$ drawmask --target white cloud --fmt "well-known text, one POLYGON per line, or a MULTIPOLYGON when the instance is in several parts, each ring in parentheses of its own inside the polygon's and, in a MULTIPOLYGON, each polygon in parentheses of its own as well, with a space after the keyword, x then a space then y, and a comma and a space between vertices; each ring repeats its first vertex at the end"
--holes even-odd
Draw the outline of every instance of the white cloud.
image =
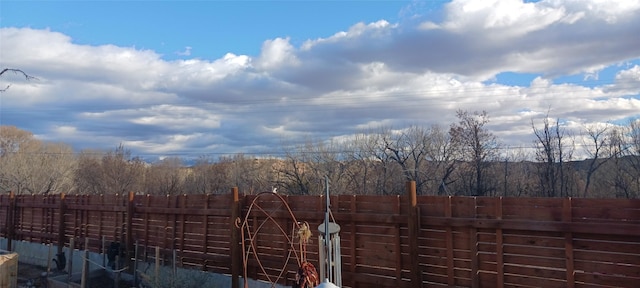
POLYGON ((145 126, 154 126, 165 129, 171 130, 200 129, 215 129, 220 127, 221 123, 220 116, 206 110, 195 107, 181 106, 176 106, 163 104, 163 105, 152 106, 147 108, 133 109, 113 110, 104 112, 91 112, 83 113, 83 116, 90 119, 115 119, 145 126))
POLYGON ((289 67, 290 66, 296 66, 300 64, 294 53, 295 53, 295 49, 289 42, 289 38, 277 38, 272 40, 268 40, 263 43, 261 54, 257 61, 257 66, 261 69, 266 70, 278 68, 281 66, 289 67))
POLYGON ((185 129, 202 128, 214 129, 220 127, 220 117, 208 111, 192 107, 178 107, 167 105, 160 105, 141 111, 137 111, 137 117, 131 120, 133 123, 145 125, 159 126, 166 127, 177 130, 185 129))
POLYGON ((148 86, 158 80, 158 76, 163 74, 169 68, 166 62, 162 61, 157 53, 149 50, 139 50, 127 47, 118 47, 113 45, 91 46, 74 44, 68 36, 60 33, 47 30, 38 30, 27 28, 9 28, 0 29, 0 36, 2 40, 3 65, 11 67, 18 67, 44 79, 54 78, 59 79, 71 78, 82 81, 108 83, 135 88, 148 86), (57 75, 48 75, 54 70, 57 75))
POLYGON ((336 33, 332 36, 327 38, 321 38, 314 40, 307 40, 302 46, 302 50, 306 51, 314 48, 314 46, 322 44, 338 43, 342 41, 357 40, 365 37, 372 39, 384 40, 384 38, 389 36, 390 31, 398 27, 397 25, 392 25, 388 22, 384 20, 379 20, 379 21, 366 24, 361 22, 354 25, 347 31, 341 31, 336 33))
POLYGON ((191 134, 181 134, 161 135, 153 139, 146 139, 143 141, 139 140, 129 141, 123 141, 123 145, 131 149, 146 151, 149 153, 158 154, 170 154, 175 151, 179 151, 187 149, 191 143, 205 136, 204 134, 198 133, 191 134))
POLYGON ((613 24, 619 21, 627 20, 624 18, 634 17, 640 8, 640 1, 636 0, 630 0, 616 1, 615 3, 605 0, 591 0, 587 1, 583 0, 566 0, 562 1, 554 0, 549 1, 545 1, 554 6, 563 6, 569 11, 576 13, 586 14, 607 21, 605 22, 613 24))
POLYGON ((640 94, 640 66, 636 65, 628 69, 619 71, 615 76, 615 83, 604 88, 609 92, 624 96, 640 94))
POLYGON ((524 3, 519 0, 490 0, 486 1, 460 0, 451 3, 447 5, 448 17, 441 26, 445 29, 467 34, 470 31, 479 31, 484 36, 489 37, 489 39, 518 37, 531 32, 541 30, 562 19, 567 15, 562 7, 549 7, 546 2, 524 3))
POLYGON ((182 87, 196 85, 205 85, 222 80, 229 76, 242 71, 250 66, 250 58, 245 55, 236 55, 232 53, 228 53, 222 58, 211 62, 207 61, 194 59, 190 60, 180 60, 170 63, 170 69, 160 76, 166 81, 159 85, 164 88, 170 89, 174 87, 182 87))
POLYGON ((177 55, 182 56, 190 56, 191 54, 192 47, 190 46, 186 46, 184 51, 180 52, 176 52, 177 55))
POLYGON ((602 15, 605 7, 598 2, 579 5, 572 1, 543 1, 532 3, 525 3, 519 0, 496 1, 454 1, 446 5, 446 13, 442 23, 435 23, 431 18, 413 27, 410 21, 404 25, 389 23, 383 20, 367 24, 359 22, 346 31, 338 32, 329 37, 306 41, 301 47, 294 56, 301 64, 298 68, 279 75, 284 80, 303 85, 316 85, 324 87, 341 86, 346 84, 331 77, 336 74, 341 78, 350 76, 358 77, 357 66, 383 62, 389 69, 416 73, 432 72, 453 74, 479 81, 493 78, 496 74, 506 71, 544 74, 551 77, 587 72, 593 74, 605 67, 621 61, 640 57, 640 52, 634 48, 640 45, 640 38, 635 37, 640 26, 640 10, 634 5, 626 5, 628 10, 613 9, 606 14, 619 13, 616 22, 608 21, 602 15), (309 78, 320 79, 315 83, 309 78), (328 76, 324 71, 331 71, 328 76))
POLYGON ((73 126, 66 126, 62 125, 64 126, 59 126, 55 127, 52 129, 54 133, 56 133, 61 136, 66 137, 73 137, 77 131, 77 128, 73 126))

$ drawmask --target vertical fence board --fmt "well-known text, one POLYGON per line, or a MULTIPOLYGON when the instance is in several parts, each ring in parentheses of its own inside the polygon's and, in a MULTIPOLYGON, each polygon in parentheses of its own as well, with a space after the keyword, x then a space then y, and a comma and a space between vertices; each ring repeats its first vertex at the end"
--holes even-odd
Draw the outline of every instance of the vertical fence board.
POLYGON ((241 243, 240 242, 240 232, 236 224, 236 220, 240 218, 240 207, 239 192, 237 187, 233 187, 231 191, 231 199, 232 197, 231 206, 230 224, 231 234, 231 266, 232 276, 231 283, 232 288, 239 288, 239 279, 241 272, 241 262, 239 262, 242 256, 240 252, 241 243))
MULTIPOLYGON (((472 288, 476 288, 479 287, 479 274, 478 270, 479 266, 478 251, 478 232, 476 227, 471 227, 469 231, 470 235, 469 234, 469 239, 471 262, 471 276, 470 274, 472 284, 472 288)), ((473 218, 476 218, 477 214, 477 208, 478 206, 476 202, 477 198, 473 196, 472 200, 474 200, 469 204, 473 206, 468 210, 472 211, 473 218)))
MULTIPOLYGON (((447 285, 451 286, 455 286, 454 270, 454 266, 453 243, 453 232, 451 226, 446 226, 446 242, 447 264, 447 285)), ((444 210, 445 217, 450 218, 452 217, 452 197, 448 196, 444 204, 445 205, 444 210)))
MULTIPOLYGON (((164 227, 163 236, 164 242, 162 246, 163 249, 167 249, 170 245, 169 241, 170 237, 169 230, 173 229, 169 226, 170 220, 172 218, 173 214, 168 213, 164 213, 164 221, 163 225, 164 227)), ((171 208, 171 197, 170 195, 166 195, 165 199, 166 203, 165 201, 166 208, 171 208)), ((161 255, 161 257, 165 257, 166 255, 161 255)), ((162 254, 162 250, 161 253, 162 254)))
POLYGON ((134 253, 133 226, 133 222, 135 205, 134 198, 135 194, 129 191, 126 204, 126 220, 125 224, 126 236, 124 245, 125 251, 126 260, 125 262, 128 267, 130 267, 130 272, 134 272, 133 269, 134 265, 132 264, 131 260, 134 253))
MULTIPOLYGON (((504 255, 503 248, 503 238, 502 229, 498 228, 496 231, 496 275, 497 273, 496 282, 496 287, 504 287, 504 266, 503 253, 504 255)), ((500 198, 496 198, 497 203, 496 206, 496 220, 502 220, 502 197, 498 197, 500 198)))
MULTIPOLYGON (((204 233, 202 240, 202 251, 203 255, 207 255, 208 253, 208 244, 207 246, 209 228, 208 225, 208 218, 209 218, 207 214, 203 214, 202 216, 203 230, 204 228, 203 235, 204 233)), ((209 209, 210 194, 206 194, 204 201, 204 209, 205 211, 209 209)), ((208 258, 203 261, 203 271, 207 271, 208 258)), ((234 233, 234 227, 232 227, 232 233, 234 233)), ((234 255, 231 255, 232 259, 234 258, 234 255)), ((231 220, 235 221, 235 219, 231 220)), ((233 218, 233 214, 232 217, 233 218)))
MULTIPOLYGON (((573 249, 573 238, 571 232, 565 232, 564 235, 565 245, 566 267, 566 287, 570 288, 574 288, 575 278, 574 264, 573 249)), ((572 207, 571 198, 563 198, 563 222, 572 222, 572 207)))
POLYGON ((16 196, 14 192, 10 192, 9 199, 9 204, 7 214, 7 221, 8 225, 7 230, 7 239, 8 237, 7 246, 8 246, 7 250, 11 251, 13 247, 12 246, 12 241, 15 237, 15 228, 17 224, 16 221, 15 217, 16 213, 16 196))
MULTIPOLYGON (((187 208, 188 196, 187 194, 182 194, 181 197, 180 214, 180 231, 177 236, 179 237, 179 246, 181 258, 182 259, 184 254, 185 248, 184 249, 186 232, 185 229, 187 208)), ((182 265, 182 261, 181 262, 181 267, 182 265)))
MULTIPOLYGON (((144 236, 144 243, 145 247, 150 247, 149 239, 150 229, 149 225, 150 221, 150 217, 149 212, 145 212, 143 217, 144 221, 144 232, 143 230, 144 236)), ((147 194, 145 197, 145 207, 151 207, 151 196, 147 194)), ((144 261, 147 261, 147 249, 145 249, 144 256, 144 261)))
POLYGON ((62 253, 66 238, 65 237, 66 224, 65 221, 65 214, 67 213, 66 208, 66 204, 65 202, 66 196, 63 192, 62 194, 61 192, 59 200, 59 205, 58 210, 59 208, 58 217, 59 215, 58 224, 59 224, 57 234, 58 232, 58 239, 57 254, 58 254, 62 253))
MULTIPOLYGON (((402 269, 403 265, 402 260, 400 231, 401 227, 399 223, 396 223, 394 231, 394 239, 395 243, 394 247, 395 253, 396 258, 395 259, 396 264, 395 271, 396 282, 399 287, 401 285, 402 277, 402 269)), ((394 204, 395 209, 394 214, 400 214, 400 198, 399 196, 394 199, 396 200, 394 204)), ((420 227, 416 225, 418 228, 420 227)), ((411 253, 411 251, 408 252, 411 253)))
MULTIPOLYGON (((353 276, 356 272, 356 241, 357 229, 356 222, 352 219, 349 223, 351 227, 350 244, 350 271, 353 276)), ((353 213, 357 213, 357 204, 356 206, 357 196, 353 195, 350 199, 350 211, 353 213)), ((351 287, 356 287, 355 277, 351 277, 351 287)), ((347 281, 343 281, 344 284, 347 281)))
POLYGON ((422 287, 422 272, 420 266, 418 255, 418 241, 419 229, 418 224, 419 216, 417 204, 416 185, 416 181, 409 181, 406 186, 406 192, 409 196, 409 204, 408 225, 410 253, 411 269, 411 283, 412 287, 422 287))

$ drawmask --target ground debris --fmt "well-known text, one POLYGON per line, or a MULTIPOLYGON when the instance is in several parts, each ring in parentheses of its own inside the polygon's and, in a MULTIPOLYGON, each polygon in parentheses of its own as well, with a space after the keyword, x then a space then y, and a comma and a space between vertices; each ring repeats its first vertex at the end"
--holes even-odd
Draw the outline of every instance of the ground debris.
MULTIPOLYGON (((47 274, 47 267, 45 267, 19 262, 18 265, 18 272, 17 276, 18 288, 45 287, 45 284, 41 282, 45 281, 47 274)), ((64 274, 64 272, 56 271, 49 272, 49 276, 55 276, 64 274)))

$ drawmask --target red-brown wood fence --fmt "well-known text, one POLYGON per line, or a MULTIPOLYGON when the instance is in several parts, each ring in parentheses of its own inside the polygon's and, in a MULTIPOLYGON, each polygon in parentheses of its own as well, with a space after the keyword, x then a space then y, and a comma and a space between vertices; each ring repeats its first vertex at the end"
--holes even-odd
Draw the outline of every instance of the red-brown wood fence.
MULTIPOLYGON (((391 196, 340 195, 331 197, 333 215, 340 227, 343 287, 638 287, 640 280, 640 200, 614 199, 462 197, 415 196, 415 185, 410 182, 407 186, 407 195, 391 196)), ((98 252, 102 250, 102 239, 123 243, 131 256, 135 241, 140 245, 139 259, 151 259, 156 246, 162 247, 162 258, 169 262, 175 249, 179 266, 235 275, 241 274, 242 264, 239 233, 233 216, 244 219, 249 205, 256 195, 238 195, 237 190, 227 195, 189 195, 167 196, 119 195, 28 195, 0 195, 0 236, 10 239, 68 245, 70 237, 82 244, 85 237, 89 238, 89 249, 98 252)), ((295 259, 284 265, 292 250, 276 226, 291 228, 293 223, 286 211, 275 201, 261 204, 269 214, 253 211, 247 218, 255 225, 270 216, 276 222, 264 224, 254 240, 260 261, 268 275, 264 275, 255 257, 250 257, 247 267, 248 276, 257 279, 275 278, 285 267, 281 284, 291 285, 297 268, 295 259)), ((324 218, 324 200, 322 196, 283 196, 298 221, 308 221, 314 233, 307 257, 318 268, 318 248, 317 227, 324 218)))

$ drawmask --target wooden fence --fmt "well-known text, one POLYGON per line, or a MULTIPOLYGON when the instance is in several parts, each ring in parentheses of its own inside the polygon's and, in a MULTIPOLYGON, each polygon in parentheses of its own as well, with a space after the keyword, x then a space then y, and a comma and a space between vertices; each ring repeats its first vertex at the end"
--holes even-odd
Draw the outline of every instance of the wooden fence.
MULTIPOLYGON (((340 227, 343 287, 637 287, 640 282, 640 200, 613 199, 541 198, 462 197, 415 196, 415 184, 408 182, 406 195, 399 196, 331 195, 333 215, 340 227)), ((162 247, 162 260, 171 261, 174 250, 180 266, 234 275, 233 286, 238 287, 237 275, 242 273, 242 257, 240 235, 235 219, 249 219, 250 229, 259 230, 255 239, 257 258, 252 254, 246 265, 249 278, 273 279, 285 270, 278 283, 291 286, 297 267, 296 260, 291 260, 292 248, 278 227, 292 228, 294 224, 278 199, 262 201, 263 212, 254 210, 248 216, 248 206, 256 199, 256 195, 239 195, 235 190, 226 195, 181 195, 177 196, 105 195, 0 196, 0 236, 15 240, 68 245, 70 238, 75 238, 75 243, 83 243, 82 238, 89 237, 89 250, 102 251, 102 238, 122 243, 130 256, 136 241, 140 246, 139 259, 151 261, 156 246, 162 247)), ((282 196, 298 220, 308 222, 314 232, 307 256, 318 268, 318 248, 317 227, 324 218, 324 200, 322 196, 282 196)))

